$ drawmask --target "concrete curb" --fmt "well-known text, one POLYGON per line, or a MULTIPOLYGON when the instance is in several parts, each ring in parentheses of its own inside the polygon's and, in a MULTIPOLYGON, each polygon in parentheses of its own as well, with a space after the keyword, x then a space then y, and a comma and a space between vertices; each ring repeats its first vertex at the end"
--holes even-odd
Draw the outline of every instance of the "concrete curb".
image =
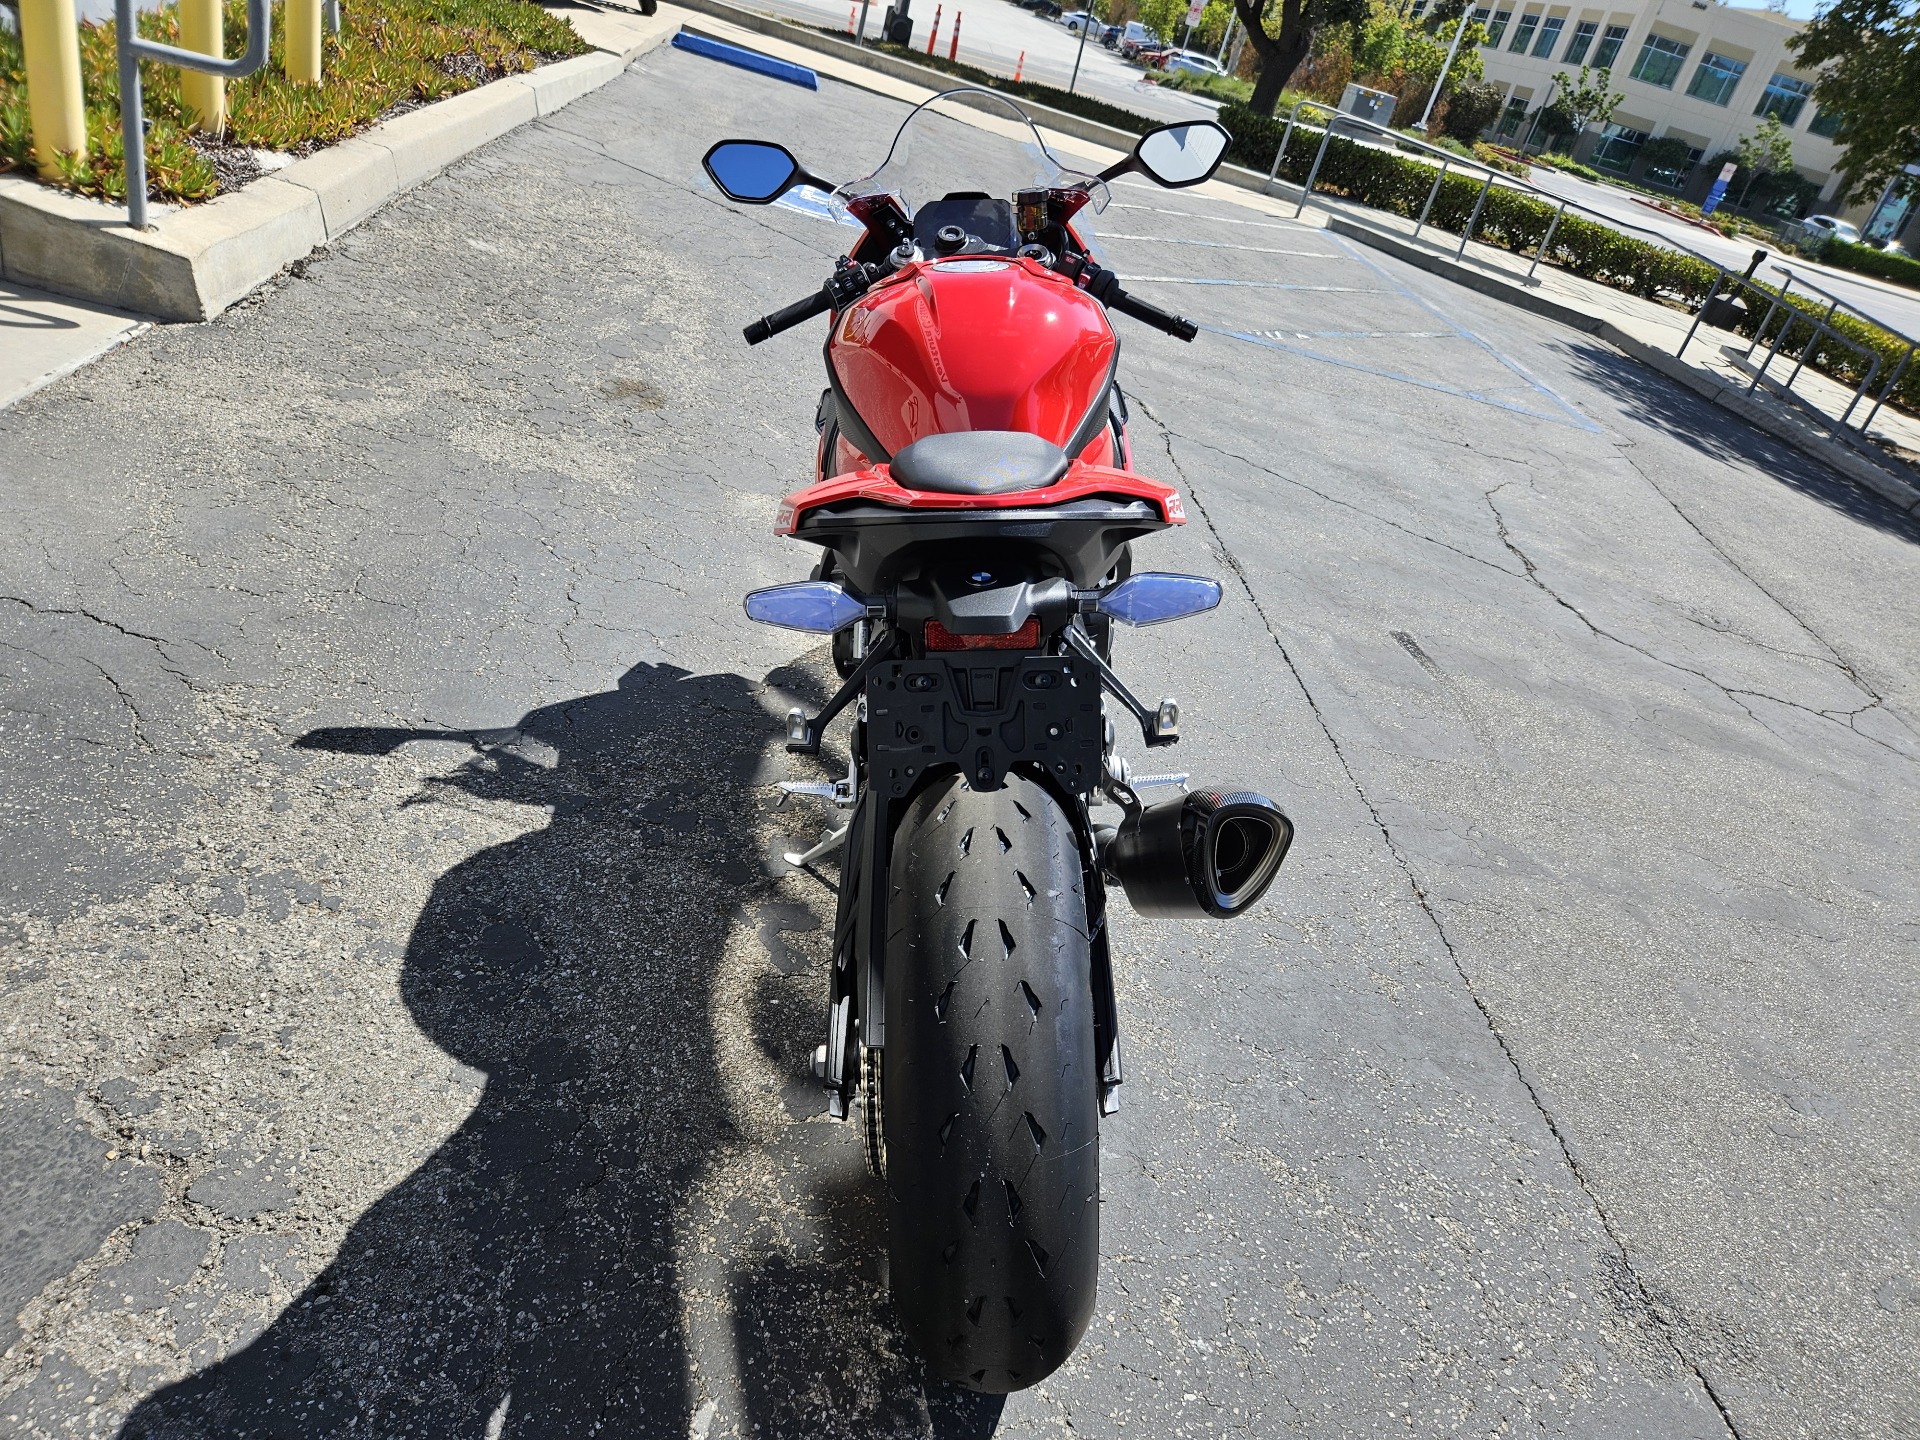
POLYGON ((669 36, 674 26, 663 21, 643 42, 616 53, 597 51, 499 80, 386 122, 206 204, 169 210, 144 234, 126 227, 123 209, 55 190, 18 176, 0 176, 0 278, 173 322, 210 320, 285 268, 355 226, 393 198, 517 127, 552 112, 620 75, 630 59, 669 36))
POLYGON ((1920 488, 1873 459, 1816 427, 1789 404, 1762 403, 1715 375, 1630 334, 1604 318, 1583 312, 1461 263, 1437 256, 1405 239, 1338 215, 1327 218, 1326 229, 1384 252, 1476 292, 1595 336, 1634 360, 1674 380, 1696 394, 1822 464, 1905 513, 1920 516, 1920 488))

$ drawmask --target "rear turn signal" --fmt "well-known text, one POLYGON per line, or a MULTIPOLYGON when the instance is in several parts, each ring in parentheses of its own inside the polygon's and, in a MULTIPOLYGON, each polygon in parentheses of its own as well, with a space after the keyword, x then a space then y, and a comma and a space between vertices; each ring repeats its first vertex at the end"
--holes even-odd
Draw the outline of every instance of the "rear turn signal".
POLYGON ((989 635, 954 635, 936 620, 929 620, 924 627, 925 647, 930 652, 941 652, 971 650, 1033 650, 1038 648, 1040 639, 1040 624, 1038 616, 1032 616, 1017 630, 1009 634, 989 635))

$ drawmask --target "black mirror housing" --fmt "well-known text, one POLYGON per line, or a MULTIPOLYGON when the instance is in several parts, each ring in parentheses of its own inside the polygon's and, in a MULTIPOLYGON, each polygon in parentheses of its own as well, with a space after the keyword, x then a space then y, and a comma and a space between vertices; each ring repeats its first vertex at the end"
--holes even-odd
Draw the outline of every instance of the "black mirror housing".
POLYGON ((738 203, 769 204, 803 184, 830 188, 807 172, 785 147, 771 142, 729 139, 715 143, 702 158, 702 168, 725 197, 738 203))
POLYGON ((1180 189, 1203 183, 1216 173, 1232 141, 1231 133, 1216 121, 1170 123, 1143 134, 1129 157, 1104 171, 1099 178, 1106 181, 1128 173, 1143 173, 1165 188, 1180 189))

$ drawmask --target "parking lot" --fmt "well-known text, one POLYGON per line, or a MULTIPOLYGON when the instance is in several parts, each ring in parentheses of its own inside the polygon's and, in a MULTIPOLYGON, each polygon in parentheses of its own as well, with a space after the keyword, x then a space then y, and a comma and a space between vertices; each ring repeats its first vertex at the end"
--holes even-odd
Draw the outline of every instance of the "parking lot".
MULTIPOLYGON (((1206 327, 1191 347, 1118 320, 1139 467, 1184 489, 1191 524, 1140 546, 1139 564, 1222 577, 1227 599, 1208 619, 1123 637, 1116 663, 1142 691, 1181 698, 1180 768, 1280 800, 1299 837, 1262 913, 1236 926, 1114 920, 1128 1084, 1102 1134, 1102 1293, 1092 1333, 1062 1372, 1001 1406, 926 1385, 889 1312, 882 1213, 852 1130, 823 1118, 806 1062, 821 1033, 830 890, 777 858, 822 822, 778 793, 782 712, 822 693, 826 648, 743 620, 743 591, 803 575, 812 558, 771 533, 777 499, 806 476, 821 378, 818 329, 745 349, 740 325, 817 287, 847 233, 799 208, 734 209, 700 178, 697 157, 721 135, 787 136, 821 174, 867 171, 905 107, 827 80, 818 95, 661 49, 605 89, 458 164, 220 321, 159 331, 0 416, 15 521, 0 532, 1 1139, 8 1155, 0 1427, 27 1437, 1100 1435, 1897 1437, 1920 1429, 1920 1185, 1913 902, 1920 642, 1904 611, 1920 573, 1920 533, 1872 501, 1596 343, 1233 198, 1123 183, 1093 229, 1128 286, 1206 327)), ((957 154, 1005 143, 953 122, 957 154)))

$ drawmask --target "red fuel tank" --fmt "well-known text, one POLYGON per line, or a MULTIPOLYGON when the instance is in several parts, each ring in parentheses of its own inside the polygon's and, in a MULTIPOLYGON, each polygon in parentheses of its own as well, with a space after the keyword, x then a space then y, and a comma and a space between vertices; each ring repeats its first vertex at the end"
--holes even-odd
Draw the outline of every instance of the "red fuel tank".
MULTIPOLYGON (((1104 437, 1118 345, 1102 306, 1065 279, 1030 260, 972 255, 912 264, 843 311, 828 342, 828 360, 843 396, 888 456, 928 434, 972 430, 1016 430, 1036 434, 1076 454, 1104 437)), ((843 422, 843 437, 865 453, 858 429, 843 422)))

